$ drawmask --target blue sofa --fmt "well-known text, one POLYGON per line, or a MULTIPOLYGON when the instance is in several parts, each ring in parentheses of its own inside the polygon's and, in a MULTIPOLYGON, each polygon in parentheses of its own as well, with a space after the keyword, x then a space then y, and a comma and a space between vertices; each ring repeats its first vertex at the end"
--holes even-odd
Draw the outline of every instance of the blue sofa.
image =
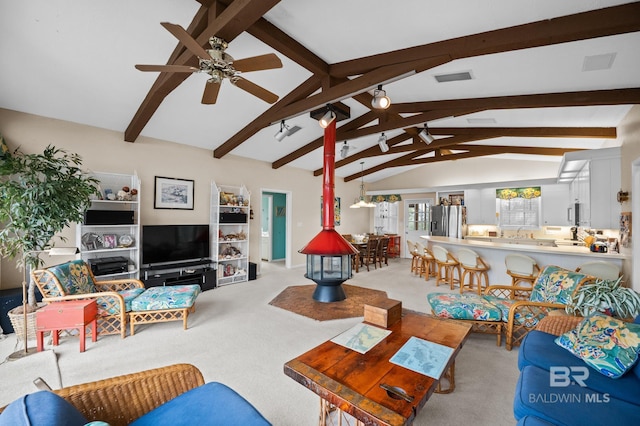
MULTIPOLYGON (((611 378, 590 367, 582 360, 555 342, 555 337, 575 327, 571 327, 563 331, 557 331, 557 335, 538 330, 531 331, 523 340, 519 351, 518 366, 520 373, 515 392, 514 403, 514 415, 519 425, 603 425, 607 424, 640 425, 640 363, 636 362, 625 374, 617 378, 611 378)), ((640 315, 634 322, 640 325, 640 315)), ((548 317, 549 321, 554 321, 553 317, 548 317)))

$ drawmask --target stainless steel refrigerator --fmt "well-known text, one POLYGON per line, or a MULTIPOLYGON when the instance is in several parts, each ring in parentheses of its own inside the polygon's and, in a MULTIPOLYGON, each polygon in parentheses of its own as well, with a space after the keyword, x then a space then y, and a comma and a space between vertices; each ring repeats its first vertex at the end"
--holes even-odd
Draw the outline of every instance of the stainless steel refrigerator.
POLYGON ((434 206, 431 206, 430 215, 430 235, 437 236, 446 236, 454 238, 463 238, 466 233, 466 207, 454 205, 455 206, 438 205, 434 206))

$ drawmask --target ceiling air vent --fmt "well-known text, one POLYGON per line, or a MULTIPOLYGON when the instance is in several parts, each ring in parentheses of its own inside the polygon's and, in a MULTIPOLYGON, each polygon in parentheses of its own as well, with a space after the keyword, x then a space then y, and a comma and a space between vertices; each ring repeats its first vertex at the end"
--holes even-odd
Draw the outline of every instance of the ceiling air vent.
POLYGON ((616 53, 609 53, 600 55, 586 56, 584 59, 582 71, 588 71, 605 70, 611 68, 616 56, 616 53))
POLYGON ((433 76, 439 83, 448 82, 458 81, 471 80, 472 76, 470 72, 457 72, 459 73, 454 73, 438 75, 433 76))

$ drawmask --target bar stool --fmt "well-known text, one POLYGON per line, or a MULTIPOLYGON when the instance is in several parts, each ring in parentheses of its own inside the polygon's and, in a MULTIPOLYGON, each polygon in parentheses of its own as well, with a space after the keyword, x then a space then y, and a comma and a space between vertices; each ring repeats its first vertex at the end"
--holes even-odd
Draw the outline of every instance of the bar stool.
POLYGON ((621 272, 620 267, 615 264, 611 262, 603 261, 593 261, 584 263, 577 268, 575 272, 580 272, 584 274, 590 275, 604 280, 617 280, 619 277, 621 272))
POLYGON ((436 277, 436 266, 435 259, 432 252, 428 248, 421 244, 420 242, 415 243, 417 250, 416 250, 419 255, 420 261, 418 274, 425 277, 425 280, 427 280, 431 277, 436 277))
MULTIPOLYGON (((510 254, 505 257, 505 263, 507 270, 507 274, 512 277, 511 285, 515 287, 520 283, 528 284, 528 289, 532 289, 536 278, 539 272, 539 268, 536 261, 532 258, 525 255, 517 254, 510 254)), ((515 292, 511 291, 511 298, 515 300, 515 292)))
POLYGON ((460 293, 462 294, 464 289, 467 288, 473 292, 474 282, 477 282, 477 291, 478 295, 482 295, 483 284, 485 288, 489 286, 487 271, 491 268, 489 266, 475 251, 464 248, 458 250, 457 255, 461 266, 463 270, 460 286, 460 293), (466 280, 467 275, 469 279, 467 284, 466 280))
POLYGON ((411 273, 419 274, 420 271, 419 271, 421 259, 418 253, 416 243, 410 240, 407 240, 407 248, 409 252, 412 256, 411 269, 411 273))
POLYGON ((457 258, 445 248, 437 245, 433 245, 432 250, 435 261, 438 268, 436 280, 436 286, 439 286, 440 281, 448 282, 450 286, 450 290, 454 288, 454 284, 460 284, 460 264, 457 258), (455 274, 456 270, 458 278, 455 278, 455 274))

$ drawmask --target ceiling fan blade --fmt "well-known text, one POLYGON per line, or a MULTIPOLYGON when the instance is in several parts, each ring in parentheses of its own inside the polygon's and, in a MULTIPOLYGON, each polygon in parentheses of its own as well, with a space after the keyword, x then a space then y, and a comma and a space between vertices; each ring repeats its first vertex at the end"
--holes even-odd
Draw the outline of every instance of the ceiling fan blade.
POLYGON ((174 35, 188 50, 199 58, 208 59, 211 57, 204 48, 198 44, 198 42, 185 30, 179 25, 166 22, 162 22, 161 25, 174 35))
POLYGON ((233 67, 237 70, 243 72, 248 72, 271 69, 280 68, 283 66, 281 60, 274 53, 246 58, 233 61, 233 67))
POLYGON ((263 100, 268 103, 272 104, 276 102, 279 97, 273 93, 243 78, 239 78, 234 82, 232 81, 233 84, 246 91, 263 100))
POLYGON ((137 64, 139 65, 135 65, 135 68, 141 71, 170 72, 198 72, 199 68, 192 67, 188 66, 178 65, 141 65, 137 64))
POLYGON ((219 91, 220 91, 221 83, 211 83, 207 82, 205 86, 201 103, 204 104, 214 104, 216 103, 219 91))

